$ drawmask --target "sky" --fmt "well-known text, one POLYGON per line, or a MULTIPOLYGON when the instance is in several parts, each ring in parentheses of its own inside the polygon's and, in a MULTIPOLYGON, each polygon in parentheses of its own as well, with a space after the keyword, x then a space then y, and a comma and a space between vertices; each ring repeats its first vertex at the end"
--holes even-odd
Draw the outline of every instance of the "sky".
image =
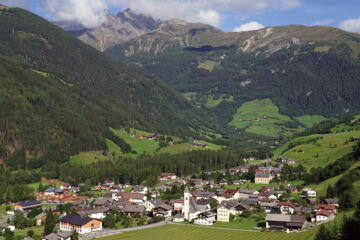
POLYGON ((310 26, 315 25, 326 25, 340 28, 347 31, 360 33, 360 0, 0 0, 0 4, 25 8, 47 19, 59 21, 66 21, 78 23, 88 28, 94 28, 99 26, 106 21, 106 10, 115 14, 127 8, 129 8, 138 13, 142 13, 164 21, 173 18, 183 19, 190 22, 199 22, 211 25, 217 27, 226 32, 256 30, 264 27, 294 24, 298 24, 310 26))

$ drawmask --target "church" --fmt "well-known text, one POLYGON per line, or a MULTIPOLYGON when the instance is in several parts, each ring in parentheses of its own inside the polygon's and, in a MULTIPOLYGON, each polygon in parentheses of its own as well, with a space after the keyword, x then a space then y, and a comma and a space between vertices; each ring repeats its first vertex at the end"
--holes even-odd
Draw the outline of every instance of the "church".
POLYGON ((188 220, 189 222, 197 218, 197 216, 201 213, 200 209, 197 204, 195 200, 189 190, 187 186, 184 192, 184 206, 182 210, 183 216, 184 214, 184 219, 188 220))

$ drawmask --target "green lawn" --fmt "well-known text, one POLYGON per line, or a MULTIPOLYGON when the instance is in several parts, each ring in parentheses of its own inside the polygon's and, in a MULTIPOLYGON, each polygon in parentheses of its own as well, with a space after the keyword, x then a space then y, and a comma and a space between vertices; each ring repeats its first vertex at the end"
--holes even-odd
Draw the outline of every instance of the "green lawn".
POLYGON ((326 120, 326 118, 320 115, 303 115, 305 116, 296 117, 297 120, 306 127, 309 128, 310 128, 316 124, 321 122, 325 120, 326 120))
POLYGON ((218 222, 213 226, 216 227, 224 228, 239 229, 252 230, 256 230, 260 231, 260 228, 258 228, 258 224, 264 224, 265 226, 265 220, 256 221, 257 219, 252 217, 246 218, 241 217, 239 221, 238 220, 231 222, 218 222))
POLYGON ((350 143, 345 144, 345 141, 351 137, 356 136, 360 136, 360 131, 353 131, 349 132, 345 132, 328 134, 320 134, 303 137, 299 137, 292 140, 274 151, 274 158, 285 158, 294 159, 301 163, 309 169, 315 167, 321 167, 333 162, 338 159, 351 152, 353 147, 355 143, 348 142, 350 143), (287 151, 286 150, 290 144, 305 142, 311 139, 319 138, 323 137, 315 142, 299 144, 287 151), (315 156, 318 154, 318 157, 315 156))
POLYGON ((208 108, 213 108, 217 106, 223 101, 232 102, 233 100, 233 96, 231 96, 228 98, 227 99, 225 94, 222 94, 219 98, 215 100, 213 95, 208 96, 207 100, 206 101, 205 106, 208 108))
MULTIPOLYGON (((34 190, 34 192, 38 192, 38 187, 39 189, 40 182, 35 182, 37 183, 33 183, 26 185, 30 187, 34 190)), ((51 185, 45 181, 42 181, 42 185, 44 186, 51 185)))
POLYGON ((219 240, 223 239, 225 240, 229 239, 236 240, 259 240, 257 239, 266 240, 313 240, 318 229, 317 228, 301 233, 293 233, 289 234, 283 233, 268 233, 258 232, 242 231, 230 230, 216 229, 209 227, 204 227, 197 225, 167 225, 160 227, 136 231, 126 232, 116 235, 100 238, 102 240, 120 240, 124 239, 129 240, 161 240, 165 239, 178 240, 219 240))
POLYGON ((285 125, 293 121, 289 116, 281 115, 279 112, 279 108, 272 103, 271 99, 263 99, 244 103, 233 117, 233 120, 228 124, 240 129, 246 129, 246 132, 252 133, 260 135, 273 136, 273 137, 281 135, 290 136, 301 129, 290 128, 285 125))

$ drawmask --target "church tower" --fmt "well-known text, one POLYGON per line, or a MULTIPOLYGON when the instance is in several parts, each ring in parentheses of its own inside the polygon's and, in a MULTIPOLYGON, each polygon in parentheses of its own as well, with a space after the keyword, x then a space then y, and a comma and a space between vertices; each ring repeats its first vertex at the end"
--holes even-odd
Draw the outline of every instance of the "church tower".
POLYGON ((182 211, 184 215, 184 219, 185 219, 189 220, 190 204, 191 193, 190 192, 187 186, 186 189, 184 191, 184 206, 182 211))

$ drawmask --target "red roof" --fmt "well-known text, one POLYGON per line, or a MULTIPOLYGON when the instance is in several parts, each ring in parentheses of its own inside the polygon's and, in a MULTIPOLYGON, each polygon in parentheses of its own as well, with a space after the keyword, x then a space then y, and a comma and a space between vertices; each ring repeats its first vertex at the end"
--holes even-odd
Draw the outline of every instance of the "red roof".
POLYGON ((290 202, 278 202, 278 204, 277 202, 278 206, 289 206, 293 208, 297 207, 296 206, 294 203, 290 202))
POLYGON ((322 204, 318 204, 316 207, 316 209, 321 209, 333 211, 336 209, 336 206, 332 205, 322 204))
POLYGON ((237 193, 239 191, 237 190, 231 189, 227 189, 224 193, 225 195, 229 195, 229 194, 233 195, 237 193))
POLYGON ((331 215, 332 213, 326 210, 323 209, 321 210, 315 213, 317 214, 314 215, 320 215, 327 216, 327 217, 331 215))

